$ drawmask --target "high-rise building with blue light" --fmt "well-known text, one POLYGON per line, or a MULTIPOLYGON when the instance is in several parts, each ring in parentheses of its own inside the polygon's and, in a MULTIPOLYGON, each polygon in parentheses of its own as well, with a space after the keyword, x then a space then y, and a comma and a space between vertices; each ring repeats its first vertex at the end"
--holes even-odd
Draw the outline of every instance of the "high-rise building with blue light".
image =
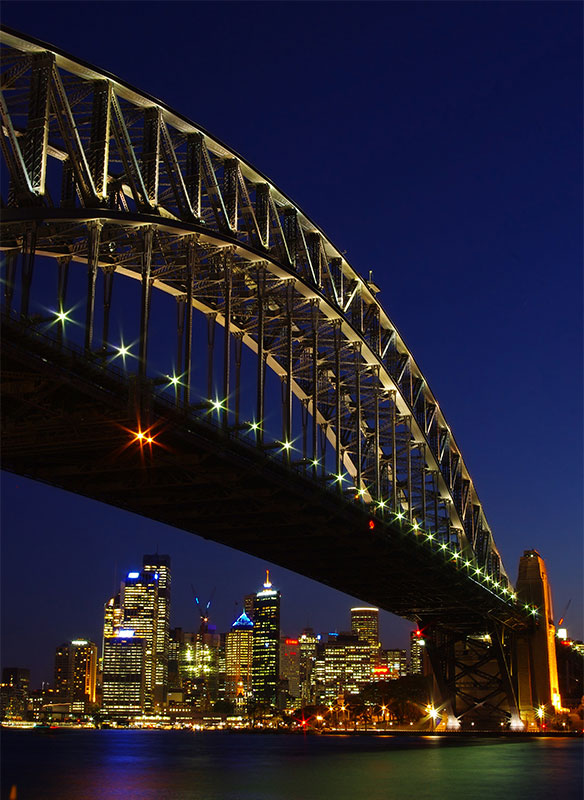
POLYGON ((255 703, 270 705, 276 705, 279 675, 280 617, 280 591, 274 590, 269 579, 269 571, 267 571, 266 580, 262 589, 256 594, 254 608, 252 679, 253 698, 255 703))
POLYGON ((234 702, 239 709, 245 707, 251 695, 252 681, 253 635, 254 624, 244 611, 235 621, 226 635, 225 640, 226 684, 225 696, 227 700, 234 702))
POLYGON ((122 596, 123 622, 124 628, 133 630, 136 637, 145 640, 145 675, 144 712, 154 712, 155 704, 156 663, 158 623, 158 596, 159 574, 147 571, 128 573, 122 585, 122 596))

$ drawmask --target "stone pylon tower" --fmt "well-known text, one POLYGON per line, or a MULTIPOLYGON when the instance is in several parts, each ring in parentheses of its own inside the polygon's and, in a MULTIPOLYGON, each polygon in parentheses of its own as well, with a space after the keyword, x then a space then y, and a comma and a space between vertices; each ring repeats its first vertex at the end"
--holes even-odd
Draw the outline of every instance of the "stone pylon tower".
POLYGON ((553 709, 557 710, 561 709, 555 646, 555 631, 551 593, 544 560, 536 550, 526 550, 520 560, 516 588, 518 596, 526 603, 537 606, 540 610, 537 627, 518 639, 516 653, 518 701, 522 718, 527 721, 533 721, 537 708, 544 706, 549 712, 553 709))

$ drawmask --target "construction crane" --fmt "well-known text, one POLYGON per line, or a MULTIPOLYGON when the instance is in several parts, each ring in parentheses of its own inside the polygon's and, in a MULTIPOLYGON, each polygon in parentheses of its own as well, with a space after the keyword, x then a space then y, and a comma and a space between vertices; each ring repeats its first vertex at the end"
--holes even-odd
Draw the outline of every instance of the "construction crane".
POLYGON ((199 633, 204 634, 208 632, 209 614, 209 610, 212 603, 216 588, 215 586, 211 593, 209 600, 203 608, 193 585, 191 583, 191 586, 196 605, 200 616, 200 622, 199 633))
POLYGON ((561 627, 562 624, 565 618, 565 616, 568 610, 572 600, 572 598, 570 598, 567 603, 563 612, 562 616, 559 620, 557 628, 561 627))

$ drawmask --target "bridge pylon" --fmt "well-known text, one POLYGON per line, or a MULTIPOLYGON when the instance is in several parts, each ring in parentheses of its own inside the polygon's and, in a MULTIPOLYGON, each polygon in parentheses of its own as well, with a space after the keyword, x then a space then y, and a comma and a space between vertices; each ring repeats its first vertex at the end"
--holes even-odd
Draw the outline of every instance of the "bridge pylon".
POLYGON ((536 603, 540 610, 539 621, 533 628, 518 635, 516 645, 516 661, 518 698, 522 718, 529 724, 538 720, 544 715, 561 710, 555 644, 555 631, 552 602, 551 589, 544 560, 536 550, 526 550, 520 560, 516 588, 518 596, 525 604, 536 603))
POLYGON ((446 628, 442 622, 422 621, 429 667, 433 673, 436 692, 450 728, 493 728, 508 726, 513 729, 522 729, 542 721, 546 717, 561 710, 555 649, 555 636, 551 592, 544 560, 536 550, 527 550, 521 558, 516 589, 519 597, 526 607, 540 609, 530 628, 512 629, 503 622, 485 618, 479 622, 475 619, 471 625, 446 628))

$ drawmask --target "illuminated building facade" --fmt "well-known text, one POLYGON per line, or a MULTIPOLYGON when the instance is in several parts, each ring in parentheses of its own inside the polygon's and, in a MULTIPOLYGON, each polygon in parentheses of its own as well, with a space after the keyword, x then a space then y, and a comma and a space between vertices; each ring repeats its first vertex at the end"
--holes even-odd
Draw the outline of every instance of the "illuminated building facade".
POLYGON ((235 702, 238 708, 245 707, 251 694, 252 682, 253 634, 253 623, 244 611, 232 625, 230 630, 226 635, 225 650, 226 672, 226 679, 225 696, 227 700, 235 702))
POLYGON ((30 674, 28 669, 11 667, 2 669, 2 682, 0 685, 0 719, 26 719, 28 706, 29 694, 30 674))
POLYGON ((130 717, 142 714, 145 706, 146 692, 146 655, 147 643, 145 639, 135 636, 133 631, 120 629, 116 636, 105 638, 103 659, 102 712, 109 717, 130 717))
POLYGON ((410 632, 410 665, 409 672, 413 675, 424 675, 424 652, 425 642, 422 631, 418 629, 410 632))
POLYGON ((371 649, 372 656, 376 656, 380 646, 379 639, 379 609, 372 607, 355 607, 351 609, 351 631, 358 636, 359 639, 368 643, 371 649))
POLYGON ((281 636, 280 639, 280 651, 279 655, 280 661, 279 669, 280 681, 280 699, 279 704, 282 708, 289 707, 296 707, 297 701, 300 697, 300 648, 299 639, 281 636))
POLYGON ((155 708, 154 692, 156 677, 156 662, 158 622, 158 576, 149 572, 129 572, 123 584, 123 591, 122 600, 124 628, 133 630, 136 637, 145 640, 145 687, 144 710, 151 713, 155 708))
POLYGON ((268 570, 263 589, 256 594, 254 608, 252 679, 253 698, 256 703, 275 705, 277 701, 277 693, 279 674, 280 607, 280 592, 273 589, 269 577, 268 570))
POLYGON ((333 701, 345 692, 358 693, 363 686, 372 680, 371 649, 369 642, 359 638, 357 634, 352 632, 343 632, 339 634, 330 634, 324 650, 324 685, 323 698, 324 702, 333 701))
POLYGON ((72 711, 84 712, 96 702, 96 685, 98 649, 94 643, 84 639, 80 639, 57 646, 55 657, 55 698, 58 702, 69 703, 72 711))
POLYGON ((388 668, 387 678, 392 679, 396 679, 401 677, 405 677, 408 673, 407 654, 406 650, 400 649, 391 649, 381 651, 380 664, 388 668))
POLYGON ((106 603, 104 607, 104 620, 102 646, 102 657, 103 655, 103 640, 108 637, 115 636, 123 624, 123 610, 121 604, 121 598, 119 592, 114 597, 110 598, 106 603))
POLYGON ((158 581, 158 595, 156 625, 155 672, 154 685, 154 704, 159 708, 166 703, 168 687, 168 672, 169 650, 170 621, 171 581, 170 556, 157 553, 143 556, 143 574, 151 574, 158 581))
POLYGON ((317 656, 317 650, 321 637, 315 634, 312 628, 305 628, 299 638, 300 657, 299 670, 300 694, 302 705, 307 705, 315 703, 315 692, 316 684, 315 667, 317 656))
POLYGON ((221 699, 224 693, 224 685, 225 659, 222 653, 222 636, 215 631, 214 627, 205 625, 205 629, 198 632, 181 632, 178 650, 178 671, 183 692, 186 699, 192 707, 202 710, 210 710, 213 704, 217 699, 221 699))

